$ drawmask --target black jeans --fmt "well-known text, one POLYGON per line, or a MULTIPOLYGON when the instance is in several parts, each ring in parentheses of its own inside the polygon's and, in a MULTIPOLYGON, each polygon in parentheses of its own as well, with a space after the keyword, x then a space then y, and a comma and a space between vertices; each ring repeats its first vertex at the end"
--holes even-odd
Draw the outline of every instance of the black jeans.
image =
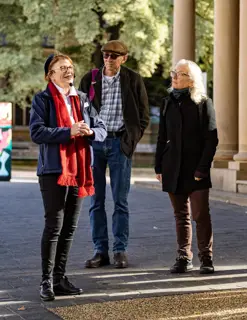
POLYGON ((45 224, 41 244, 42 268, 42 278, 43 280, 47 279, 58 278, 64 275, 68 256, 72 243, 74 233, 78 223, 82 202, 82 198, 78 198, 78 187, 71 187, 61 186, 57 184, 58 175, 55 174, 40 176, 39 181, 45 212, 45 224))

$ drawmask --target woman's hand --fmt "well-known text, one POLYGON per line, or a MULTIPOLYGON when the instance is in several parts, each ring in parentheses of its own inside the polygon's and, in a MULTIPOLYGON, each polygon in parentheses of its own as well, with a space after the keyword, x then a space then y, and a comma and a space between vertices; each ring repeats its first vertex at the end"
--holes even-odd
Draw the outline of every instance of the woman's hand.
POLYGON ((160 182, 162 182, 162 174, 156 174, 156 179, 160 182))
POLYGON ((90 136, 94 134, 93 130, 91 130, 87 124, 83 121, 83 123, 81 123, 80 128, 80 135, 83 136, 90 136))
POLYGON ((82 126, 84 121, 79 121, 81 122, 74 123, 71 128, 71 137, 75 136, 80 135, 82 126))
POLYGON ((202 180, 202 178, 196 177, 195 175, 194 180, 198 181, 202 180))
POLYGON ((71 137, 79 135, 82 136, 90 136, 94 134, 93 130, 91 130, 87 124, 83 120, 79 122, 73 124, 71 128, 71 137))
POLYGON ((205 178, 209 175, 207 173, 203 173, 198 171, 196 171, 194 175, 194 180, 196 181, 200 181, 204 178, 205 178))

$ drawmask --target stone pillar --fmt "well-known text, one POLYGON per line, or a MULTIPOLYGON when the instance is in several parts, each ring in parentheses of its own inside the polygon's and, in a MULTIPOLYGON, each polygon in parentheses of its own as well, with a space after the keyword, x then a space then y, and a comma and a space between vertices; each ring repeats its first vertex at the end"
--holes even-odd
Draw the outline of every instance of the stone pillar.
POLYGON ((192 60, 194 61, 195 57, 195 0, 174 0, 173 29, 173 67, 181 58, 192 60))
MULTIPOLYGON (((214 102, 216 113, 216 117, 219 139, 219 144, 217 152, 215 156, 215 160, 232 160, 238 149, 238 79, 239 39, 239 1, 225 0, 215 0, 215 19, 214 26, 215 30, 214 39, 214 102)), ((242 1, 246 3, 246 0, 242 1)))
POLYGON ((247 17, 246 19, 247 11, 247 0, 240 0, 240 19, 239 52, 239 107, 239 111, 238 115, 239 117, 239 152, 234 157, 234 161, 247 161, 247 17))

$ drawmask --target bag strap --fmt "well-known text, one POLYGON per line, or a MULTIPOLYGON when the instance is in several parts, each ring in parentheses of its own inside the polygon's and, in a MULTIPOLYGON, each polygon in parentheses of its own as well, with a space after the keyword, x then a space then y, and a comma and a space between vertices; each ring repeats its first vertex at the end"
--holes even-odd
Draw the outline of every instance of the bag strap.
POLYGON ((167 97, 163 99, 163 106, 162 115, 165 116, 168 104, 169 100, 169 98, 167 97))
POLYGON ((96 83, 95 80, 96 77, 99 70, 100 69, 95 68, 97 69, 92 69, 91 72, 92 75, 90 88, 89 91, 89 97, 90 103, 94 98, 95 94, 94 85, 96 83))

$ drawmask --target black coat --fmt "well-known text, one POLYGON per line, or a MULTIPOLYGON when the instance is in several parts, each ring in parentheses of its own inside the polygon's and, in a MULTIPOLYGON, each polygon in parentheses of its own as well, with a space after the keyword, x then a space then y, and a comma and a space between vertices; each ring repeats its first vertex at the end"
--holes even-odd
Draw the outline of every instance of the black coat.
MULTIPOLYGON (((148 99, 144 83, 140 75, 127 67, 121 66, 120 75, 121 94, 122 98, 123 112, 123 116, 125 127, 125 131, 121 138, 121 149, 127 157, 131 157, 137 144, 141 138, 149 122, 149 108, 148 99)), ((102 69, 100 69, 96 76, 94 85, 95 95, 92 102, 97 111, 100 112, 101 106, 102 78, 102 69)), ((79 86, 79 90, 85 92, 89 97, 89 91, 92 80, 92 74, 91 71, 82 78, 79 86)))
POLYGON ((216 125, 215 120, 215 114, 211 99, 204 100, 200 105, 195 104, 191 99, 189 94, 183 94, 178 100, 174 98, 172 92, 169 97, 165 98, 161 109, 159 130, 155 160, 155 170, 156 174, 162 174, 162 183, 163 191, 178 194, 187 194, 197 190, 211 188, 210 169, 218 142, 216 125), (194 179, 195 176, 204 178, 198 182, 194 179))

